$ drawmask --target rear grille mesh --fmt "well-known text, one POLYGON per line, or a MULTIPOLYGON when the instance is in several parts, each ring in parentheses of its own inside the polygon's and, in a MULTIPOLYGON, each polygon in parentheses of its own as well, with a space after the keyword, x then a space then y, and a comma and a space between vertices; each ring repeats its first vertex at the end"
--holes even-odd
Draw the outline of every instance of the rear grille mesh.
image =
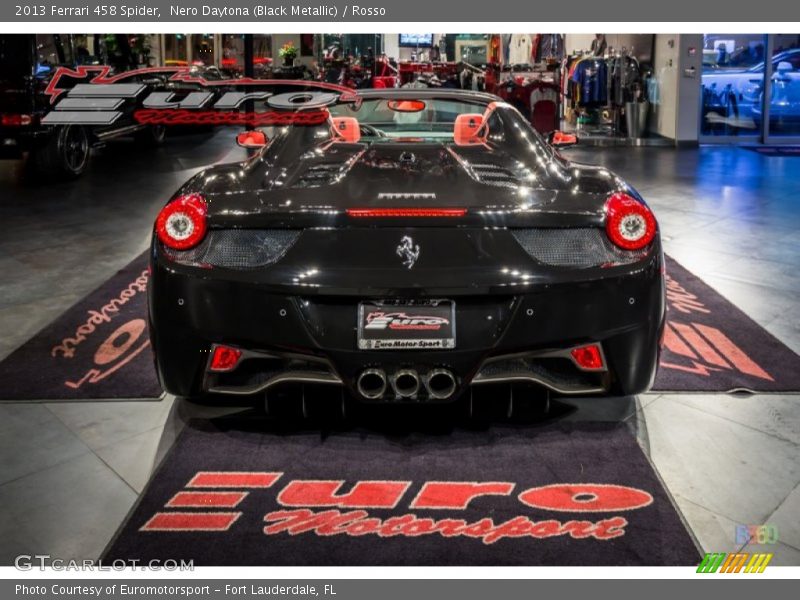
POLYGON ((634 263, 647 255, 647 249, 639 251, 629 251, 620 249, 613 245, 601 228, 537 228, 512 230, 514 237, 530 256, 547 265, 577 268, 586 268, 604 265, 620 265, 634 263))
POLYGON ((210 266, 234 269, 249 269, 267 266, 278 261, 297 240, 301 232, 297 230, 274 229, 262 230, 234 229, 210 230, 199 246, 183 251, 171 249, 162 245, 165 255, 173 261, 190 266, 210 266))
POLYGON ((476 163, 469 166, 475 178, 482 183, 499 187, 503 187, 516 188, 520 183, 518 178, 509 170, 501 166, 489 163, 476 163))
MULTIPOLYGON (((302 232, 298 230, 276 229, 257 230, 245 229, 219 229, 209 231, 204 240, 196 247, 188 250, 174 250, 162 245, 163 252, 170 260, 189 266, 210 266, 234 269, 252 269, 274 264, 291 248, 302 232)), ((543 228, 511 229, 516 240, 531 257, 544 264, 560 267, 587 268, 605 265, 625 265, 641 260, 648 253, 649 248, 637 251, 622 250, 613 245, 601 228, 543 228)))

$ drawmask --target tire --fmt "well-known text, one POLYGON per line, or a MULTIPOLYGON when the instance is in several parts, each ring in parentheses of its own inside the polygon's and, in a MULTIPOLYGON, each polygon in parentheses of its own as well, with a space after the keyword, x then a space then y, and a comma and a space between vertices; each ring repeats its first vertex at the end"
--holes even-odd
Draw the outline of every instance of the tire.
POLYGON ((472 426, 480 428, 489 427, 492 423, 501 421, 505 419, 511 406, 510 385, 498 384, 497 385, 477 386, 470 387, 463 396, 464 407, 466 411, 467 422, 472 426))
POLYGON ((493 423, 501 422, 520 423, 533 423, 545 419, 550 411, 550 391, 537 386, 519 382, 519 383, 475 386, 466 391, 465 398, 468 419, 475 425, 485 427, 493 423))
POLYGON ((58 179, 76 179, 84 173, 90 161, 91 145, 88 132, 84 127, 77 125, 68 125, 55 129, 52 135, 45 145, 32 153, 33 165, 37 174, 58 179))
POLYGON ((533 423, 546 419, 550 412, 550 390, 533 385, 522 383, 511 385, 511 394, 512 402, 508 417, 509 420, 516 423, 533 423))
POLYGON ((135 139, 137 143, 145 147, 154 148, 163 145, 166 137, 166 127, 163 125, 149 125, 135 133, 135 139))
POLYGON ((299 422, 305 419, 303 404, 303 393, 302 386, 294 385, 286 385, 270 389, 265 393, 264 400, 264 411, 267 415, 279 421, 294 422, 299 422))
POLYGON ((340 426, 347 420, 351 400, 343 388, 336 386, 307 384, 303 387, 302 408, 303 415, 306 420, 314 423, 322 429, 327 429, 340 426))

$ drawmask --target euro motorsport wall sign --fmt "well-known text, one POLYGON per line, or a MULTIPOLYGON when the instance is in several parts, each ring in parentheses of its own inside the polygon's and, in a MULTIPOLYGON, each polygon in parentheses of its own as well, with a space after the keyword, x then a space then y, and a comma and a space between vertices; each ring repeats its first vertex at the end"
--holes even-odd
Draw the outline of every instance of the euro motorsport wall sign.
MULTIPOLYGON (((523 4, 517 0, 493 0, 490 12, 485 2, 477 0, 460 0, 456 12, 451 2, 432 3, 427 0, 406 0, 399 2, 384 0, 369 0, 356 4, 336 0, 325 2, 317 0, 274 1, 266 0, 137 0, 130 2, 116 2, 112 0, 62 0, 53 2, 4 3, 0 5, 0 23, 41 22, 195 22, 283 22, 306 23, 337 22, 398 22, 443 23, 449 33, 469 32, 471 28, 463 24, 494 22, 519 23, 576 22, 589 24, 599 22, 700 22, 717 23, 720 18, 718 3, 710 1, 676 0, 666 3, 652 3, 639 0, 573 0, 568 3, 536 2, 523 4)), ((753 28, 754 17, 767 22, 791 23, 800 21, 800 3, 781 0, 761 0, 755 12, 752 1, 728 0, 725 4, 724 21, 747 23, 753 28)))
POLYGON ((133 118, 137 123, 155 125, 243 125, 262 126, 319 125, 328 119, 327 107, 335 104, 360 101, 357 93, 352 89, 334 84, 304 80, 251 79, 247 78, 208 81, 193 74, 188 67, 149 67, 113 74, 109 66, 81 66, 75 68, 59 67, 44 91, 53 109, 42 118, 43 125, 75 125, 104 126, 113 124, 127 111, 132 111, 133 118), (168 83, 189 85, 192 91, 179 101, 172 101, 172 91, 148 91, 141 77, 162 77, 168 83), (268 110, 260 112, 240 111, 240 107, 260 101, 268 110))

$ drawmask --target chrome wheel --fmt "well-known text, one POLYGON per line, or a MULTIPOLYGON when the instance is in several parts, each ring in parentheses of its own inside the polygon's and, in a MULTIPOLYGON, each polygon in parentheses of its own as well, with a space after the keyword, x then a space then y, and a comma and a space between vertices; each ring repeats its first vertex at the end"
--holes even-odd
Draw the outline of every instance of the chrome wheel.
POLYGON ((61 152, 66 169, 72 173, 81 173, 86 166, 89 156, 89 141, 86 132, 82 127, 69 125, 63 131, 61 137, 61 152))

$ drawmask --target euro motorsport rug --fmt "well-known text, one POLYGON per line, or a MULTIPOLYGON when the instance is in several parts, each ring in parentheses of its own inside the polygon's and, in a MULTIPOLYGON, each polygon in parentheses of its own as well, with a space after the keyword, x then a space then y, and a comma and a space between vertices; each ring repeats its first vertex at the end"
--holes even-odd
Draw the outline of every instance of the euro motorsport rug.
POLYGON ((800 357, 707 284, 667 256, 667 296, 668 314, 661 360, 653 391, 675 392, 800 392, 800 357))
POLYGON ((147 311, 146 292, 149 273, 146 251, 7 357, 0 365, 0 400, 43 400, 140 399, 156 399, 163 395, 154 369, 147 328, 147 311))
POLYGON ((268 419, 191 421, 168 454, 129 517, 103 555, 103 561, 194 560, 194 565, 697 565, 701 556, 676 510, 629 428, 617 423, 553 423, 534 427, 494 426, 483 431, 451 430, 435 432, 381 432, 366 428, 326 434, 276 430, 268 419))
MULTIPOLYGON (((155 374, 148 340, 146 290, 148 278, 146 253, 138 257, 104 284, 70 309, 0 363, 0 400, 155 399, 162 394, 155 374)), ((800 357, 701 280, 667 257, 668 289, 668 320, 660 369, 653 390, 663 392, 783 392, 800 391, 800 357)))

